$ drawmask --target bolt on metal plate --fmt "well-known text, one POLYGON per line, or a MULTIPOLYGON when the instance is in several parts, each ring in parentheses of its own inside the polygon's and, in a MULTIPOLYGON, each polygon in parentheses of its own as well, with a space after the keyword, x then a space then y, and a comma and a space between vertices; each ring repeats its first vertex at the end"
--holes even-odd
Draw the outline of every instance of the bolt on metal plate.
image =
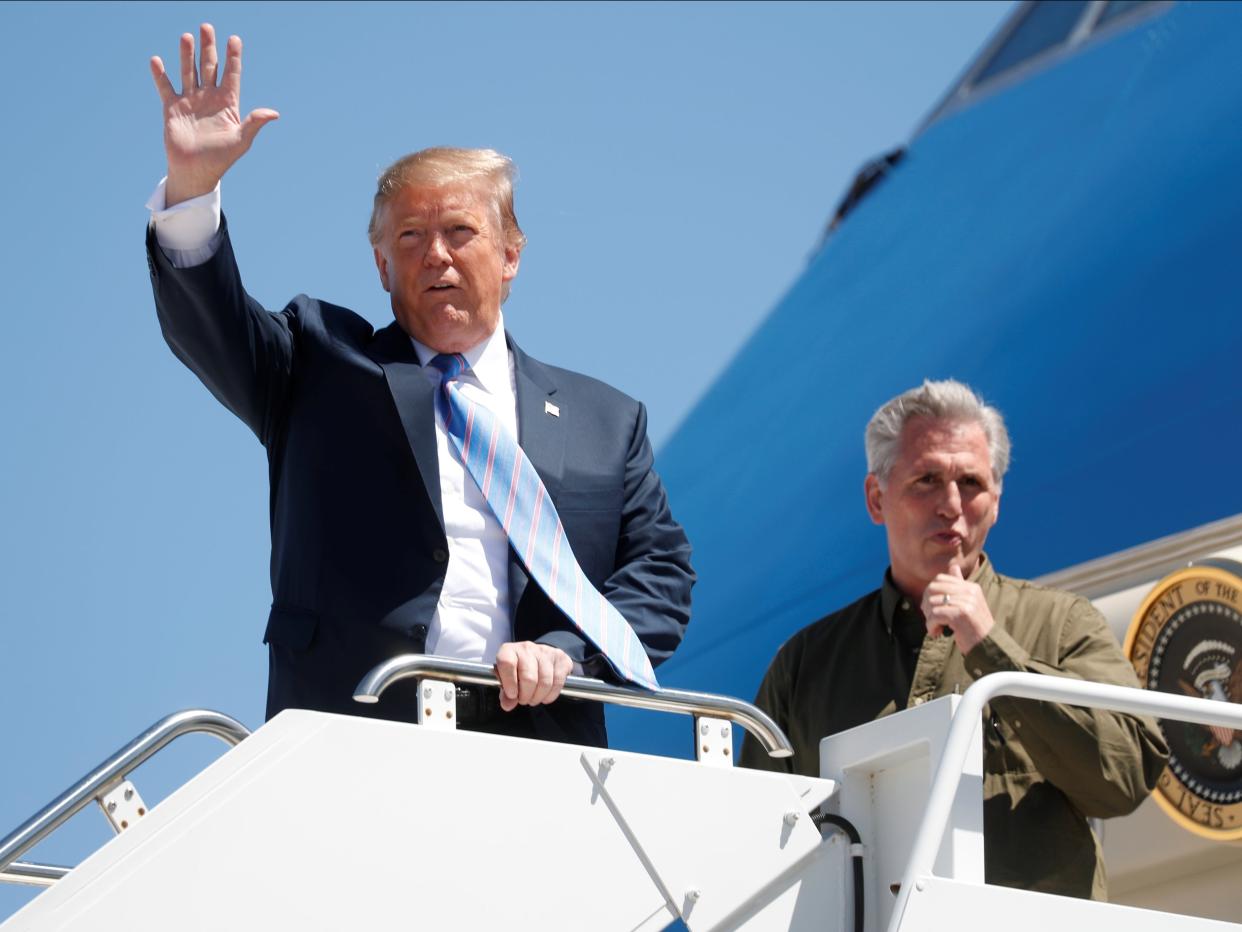
POLYGON ((705 716, 696 716, 694 733, 696 753, 696 759, 707 766, 732 767, 733 745, 731 723, 727 720, 705 716))
POLYGON ((450 682, 432 679, 423 679, 418 690, 418 721, 422 726, 442 730, 456 730, 456 687, 450 682))
POLYGON ((118 834, 131 827, 147 813, 148 809, 132 782, 124 780, 96 797, 97 802, 114 829, 118 834))

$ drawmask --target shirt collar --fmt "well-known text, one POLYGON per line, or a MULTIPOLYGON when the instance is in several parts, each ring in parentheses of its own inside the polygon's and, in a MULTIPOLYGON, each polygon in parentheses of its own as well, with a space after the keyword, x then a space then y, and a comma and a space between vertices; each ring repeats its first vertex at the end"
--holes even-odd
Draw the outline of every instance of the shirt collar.
MULTIPOLYGON (((510 383, 508 364, 508 352, 503 317, 501 313, 495 330, 484 340, 462 353, 475 380, 490 394, 504 394, 510 383)), ((439 352, 411 337, 411 341, 416 351, 420 364, 425 368, 439 352)))

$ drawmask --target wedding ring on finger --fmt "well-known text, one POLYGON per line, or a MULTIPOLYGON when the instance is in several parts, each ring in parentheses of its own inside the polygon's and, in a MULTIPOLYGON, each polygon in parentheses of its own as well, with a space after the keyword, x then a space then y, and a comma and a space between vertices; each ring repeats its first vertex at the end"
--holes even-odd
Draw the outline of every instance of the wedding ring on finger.
POLYGON ((944 593, 942 596, 942 605, 949 605, 951 602, 951 597, 949 593, 944 593))

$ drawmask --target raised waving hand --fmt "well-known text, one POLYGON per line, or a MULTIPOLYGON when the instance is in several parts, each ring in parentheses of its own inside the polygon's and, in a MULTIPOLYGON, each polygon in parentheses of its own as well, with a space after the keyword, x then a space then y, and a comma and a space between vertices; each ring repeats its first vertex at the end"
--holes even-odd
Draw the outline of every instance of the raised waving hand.
POLYGON ((210 23, 200 26, 200 58, 196 67, 194 36, 188 32, 181 36, 179 49, 182 90, 180 94, 174 89, 160 56, 151 57, 150 67, 164 110, 164 139, 168 165, 165 202, 168 206, 211 191, 231 166, 246 153, 262 126, 280 116, 275 110, 263 108, 253 110, 242 119, 240 111, 242 41, 238 36, 229 36, 223 72, 217 85, 219 63, 214 30, 210 23))

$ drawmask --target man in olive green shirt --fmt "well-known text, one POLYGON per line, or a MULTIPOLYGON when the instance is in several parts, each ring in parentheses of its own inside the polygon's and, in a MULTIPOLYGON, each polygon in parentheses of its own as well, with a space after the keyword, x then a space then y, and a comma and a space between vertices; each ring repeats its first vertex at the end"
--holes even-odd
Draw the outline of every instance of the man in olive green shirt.
MULTIPOLYGON (((1101 615, 1086 599, 996 574, 982 549, 998 513, 1002 481, 1009 460, 1009 440, 1001 415, 960 382, 926 382, 881 406, 867 427, 866 505, 873 522, 885 525, 891 562, 880 589, 795 634, 777 653, 755 701, 787 731, 796 752, 792 758, 772 759, 747 738, 740 757, 742 765, 818 776, 818 744, 823 737, 944 695, 962 691, 979 677, 999 671, 1034 672, 1137 687, 1137 679, 1101 615)), ((1163 769, 1168 751, 1157 725, 1151 719, 1027 700, 1000 698, 986 710, 984 725, 984 808, 985 874, 987 882, 1084 897, 1105 898, 1105 878, 1099 847, 1086 819, 1128 814, 1148 795, 1163 769)))

